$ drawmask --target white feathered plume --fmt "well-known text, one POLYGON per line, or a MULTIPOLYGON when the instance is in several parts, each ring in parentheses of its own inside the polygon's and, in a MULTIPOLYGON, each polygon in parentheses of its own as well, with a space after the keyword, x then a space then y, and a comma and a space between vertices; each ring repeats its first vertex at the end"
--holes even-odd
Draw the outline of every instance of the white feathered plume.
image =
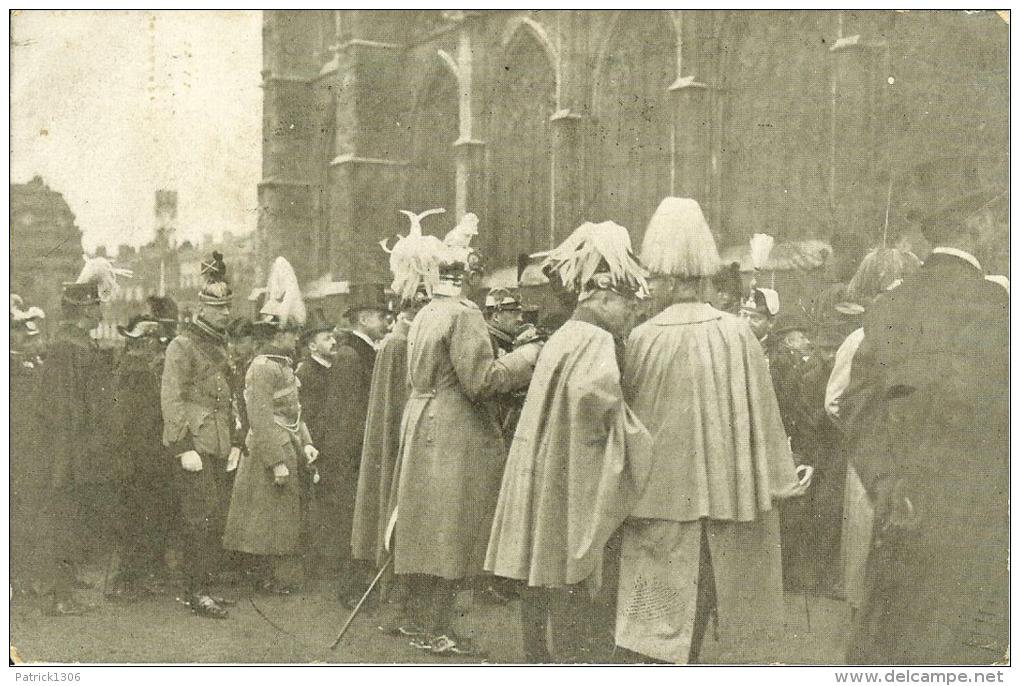
POLYGON ((81 272, 75 282, 79 284, 96 283, 99 297, 101 301, 106 302, 118 291, 117 276, 130 278, 134 274, 130 269, 117 268, 105 257, 91 257, 83 255, 85 263, 81 272))
POLYGON ((542 268, 556 271, 565 287, 579 293, 597 272, 607 272, 615 283, 623 284, 636 291, 646 290, 647 286, 645 279, 647 273, 634 256, 629 235, 627 229, 609 220, 598 224, 587 222, 581 225, 557 247, 548 253, 542 268))
POLYGON ((459 223, 444 237, 443 242, 447 249, 443 262, 447 264, 462 263, 466 264, 473 250, 470 245, 472 238, 478 235, 478 217, 473 213, 466 213, 459 223))
POLYGON ((267 281, 265 303, 259 313, 263 315, 271 315, 278 318, 281 326, 294 325, 304 325, 306 318, 306 311, 297 276, 292 266, 284 257, 280 256, 272 264, 267 281))
POLYGON ((684 278, 694 278, 712 276, 718 271, 720 260, 716 243, 700 206, 696 200, 688 198, 666 197, 660 203, 648 224, 641 247, 641 260, 645 267, 654 273, 684 278))
POLYGON ((458 224, 445 235, 443 242, 448 246, 454 248, 470 248, 470 243, 473 237, 478 235, 478 217, 473 213, 466 213, 458 224))
POLYGON ((774 238, 768 234, 756 233, 750 238, 750 255, 753 267, 757 270, 763 269, 767 263, 774 245, 774 238))
MULTIPOLYGON (((404 300, 412 300, 420 284, 424 286, 428 294, 432 296, 434 287, 439 281, 439 266, 446 251, 444 243, 436 237, 422 234, 421 220, 430 215, 444 213, 445 208, 436 208, 417 214, 403 210, 399 210, 411 220, 410 233, 405 237, 399 237, 392 249, 388 250, 390 267, 394 279, 390 288, 404 300)), ((382 248, 386 250, 385 241, 382 248)))

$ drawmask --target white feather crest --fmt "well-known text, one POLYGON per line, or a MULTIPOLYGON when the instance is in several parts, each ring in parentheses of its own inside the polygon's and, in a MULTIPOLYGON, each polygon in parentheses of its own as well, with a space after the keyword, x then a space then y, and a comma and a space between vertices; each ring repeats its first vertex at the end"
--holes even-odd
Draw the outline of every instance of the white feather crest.
POLYGON ((635 290, 646 289, 646 273, 633 254, 628 229, 610 221, 598 223, 586 222, 580 226, 557 247, 549 252, 543 265, 556 271, 565 287, 579 293, 604 264, 615 283, 624 284, 635 290))
POLYGON ((439 281, 439 266, 447 250, 443 242, 435 236, 423 235, 420 222, 424 217, 445 212, 444 208, 436 208, 417 215, 405 210, 399 211, 411 219, 411 230, 408 236, 400 237, 389 252, 389 266, 394 278, 390 288, 403 300, 411 300, 422 285, 430 297, 439 281))
POLYGON ((280 256, 273 263, 267 281, 265 303, 259 314, 276 316, 282 325, 294 324, 303 325, 306 320, 306 311, 297 276, 292 266, 284 257, 280 256))
POLYGON ((689 198, 666 197, 662 200, 649 222, 643 240, 641 252, 642 263, 653 273, 688 278, 711 276, 718 271, 720 260, 715 240, 698 202, 689 198))
POLYGON ((91 257, 83 255, 85 263, 75 283, 79 284, 96 283, 100 300, 106 302, 118 291, 117 277, 130 277, 134 275, 130 269, 116 268, 106 257, 91 257))
POLYGON ((422 235, 422 230, 421 221, 426 217, 432 215, 445 213, 445 208, 434 208, 418 214, 405 210, 398 210, 409 218, 411 223, 410 234, 408 235, 422 235))

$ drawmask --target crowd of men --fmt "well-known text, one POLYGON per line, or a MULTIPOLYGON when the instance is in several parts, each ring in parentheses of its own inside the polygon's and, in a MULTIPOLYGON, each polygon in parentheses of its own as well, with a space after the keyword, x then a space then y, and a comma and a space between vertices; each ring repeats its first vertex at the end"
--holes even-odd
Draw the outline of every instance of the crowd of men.
POLYGON ((783 623, 783 589, 845 598, 854 610, 847 658, 857 664, 991 663, 1007 655, 1008 531, 1008 282, 984 274, 977 257, 997 238, 999 195, 950 172, 919 224, 934 248, 924 264, 907 250, 832 241, 850 270, 817 298, 812 318, 784 321, 778 292, 746 281, 736 265, 722 265, 712 233, 696 200, 665 197, 634 252, 627 229, 612 222, 582 224, 562 245, 537 257, 563 312, 535 312, 514 289, 492 289, 478 307, 484 264, 471 244, 478 222, 470 213, 444 240, 423 233, 419 214, 389 254, 394 302, 361 302, 347 310, 342 329, 306 307, 289 263, 275 261, 257 317, 237 319, 222 254, 208 260, 198 313, 180 324, 173 301, 160 297, 120 330, 126 345, 116 356, 89 337, 117 274, 105 259, 90 260, 77 283, 65 285, 59 326, 45 351, 39 343, 43 312, 11 297, 12 574, 17 590, 38 595, 50 615, 79 615, 91 609, 74 596, 92 532, 112 529, 117 571, 106 575, 103 591, 111 603, 171 592, 171 557, 187 607, 202 618, 228 619, 231 600, 213 592, 232 580, 262 593, 288 594, 314 579, 329 580, 339 602, 353 609, 372 582, 381 580, 382 632, 435 655, 476 655, 485 651, 457 631, 454 594, 467 588, 498 603, 517 598, 527 662, 697 662, 707 629, 739 648, 735 661, 770 662, 783 623))

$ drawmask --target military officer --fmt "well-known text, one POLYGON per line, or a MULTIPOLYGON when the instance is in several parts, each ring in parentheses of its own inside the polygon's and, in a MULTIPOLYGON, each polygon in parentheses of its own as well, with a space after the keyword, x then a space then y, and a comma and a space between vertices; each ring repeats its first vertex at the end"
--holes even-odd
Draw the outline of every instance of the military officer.
POLYGON ((164 421, 163 442, 173 456, 183 535, 182 552, 186 591, 191 610, 199 616, 220 619, 228 617, 223 600, 209 593, 210 576, 220 559, 224 512, 230 497, 231 482, 227 471, 239 461, 241 440, 232 401, 229 360, 226 347, 232 292, 226 280, 226 268, 220 253, 214 252, 211 260, 202 266, 207 282, 199 294, 200 309, 167 348, 161 390, 161 401, 164 421))
POLYGON ((302 416, 298 392, 299 383, 293 369, 295 346, 305 315, 293 270, 285 260, 278 260, 269 277, 270 291, 254 329, 259 351, 247 369, 244 392, 250 428, 246 440, 247 450, 238 467, 223 539, 225 548, 257 557, 255 576, 261 591, 276 594, 288 594, 293 590, 286 577, 288 558, 298 551, 305 497, 301 472, 319 456, 302 416), (286 284, 281 294, 273 291, 282 284, 286 284))

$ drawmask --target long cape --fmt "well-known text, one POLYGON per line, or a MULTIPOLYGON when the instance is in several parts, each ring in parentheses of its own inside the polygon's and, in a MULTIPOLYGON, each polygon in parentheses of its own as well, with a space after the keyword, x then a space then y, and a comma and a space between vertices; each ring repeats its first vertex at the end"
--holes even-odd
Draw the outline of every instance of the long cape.
POLYGON ((632 516, 684 522, 706 517, 717 520, 753 521, 772 508, 772 498, 782 498, 796 483, 794 465, 764 354, 746 322, 701 303, 673 305, 634 330, 627 343, 623 380, 631 407, 652 434, 656 471, 632 516))
POLYGON ((406 322, 398 321, 393 331, 383 340, 375 362, 368 405, 351 540, 353 557, 381 564, 385 557, 384 540, 386 527, 396 503, 396 492, 401 420, 407 396, 407 333, 409 326, 406 322))
POLYGON ((649 435, 625 405, 613 337, 603 329, 583 321, 569 320, 550 338, 539 358, 507 462, 486 557, 485 569, 505 577, 526 580, 531 586, 555 586, 578 583, 597 573, 605 543, 631 510, 649 472, 649 435))

